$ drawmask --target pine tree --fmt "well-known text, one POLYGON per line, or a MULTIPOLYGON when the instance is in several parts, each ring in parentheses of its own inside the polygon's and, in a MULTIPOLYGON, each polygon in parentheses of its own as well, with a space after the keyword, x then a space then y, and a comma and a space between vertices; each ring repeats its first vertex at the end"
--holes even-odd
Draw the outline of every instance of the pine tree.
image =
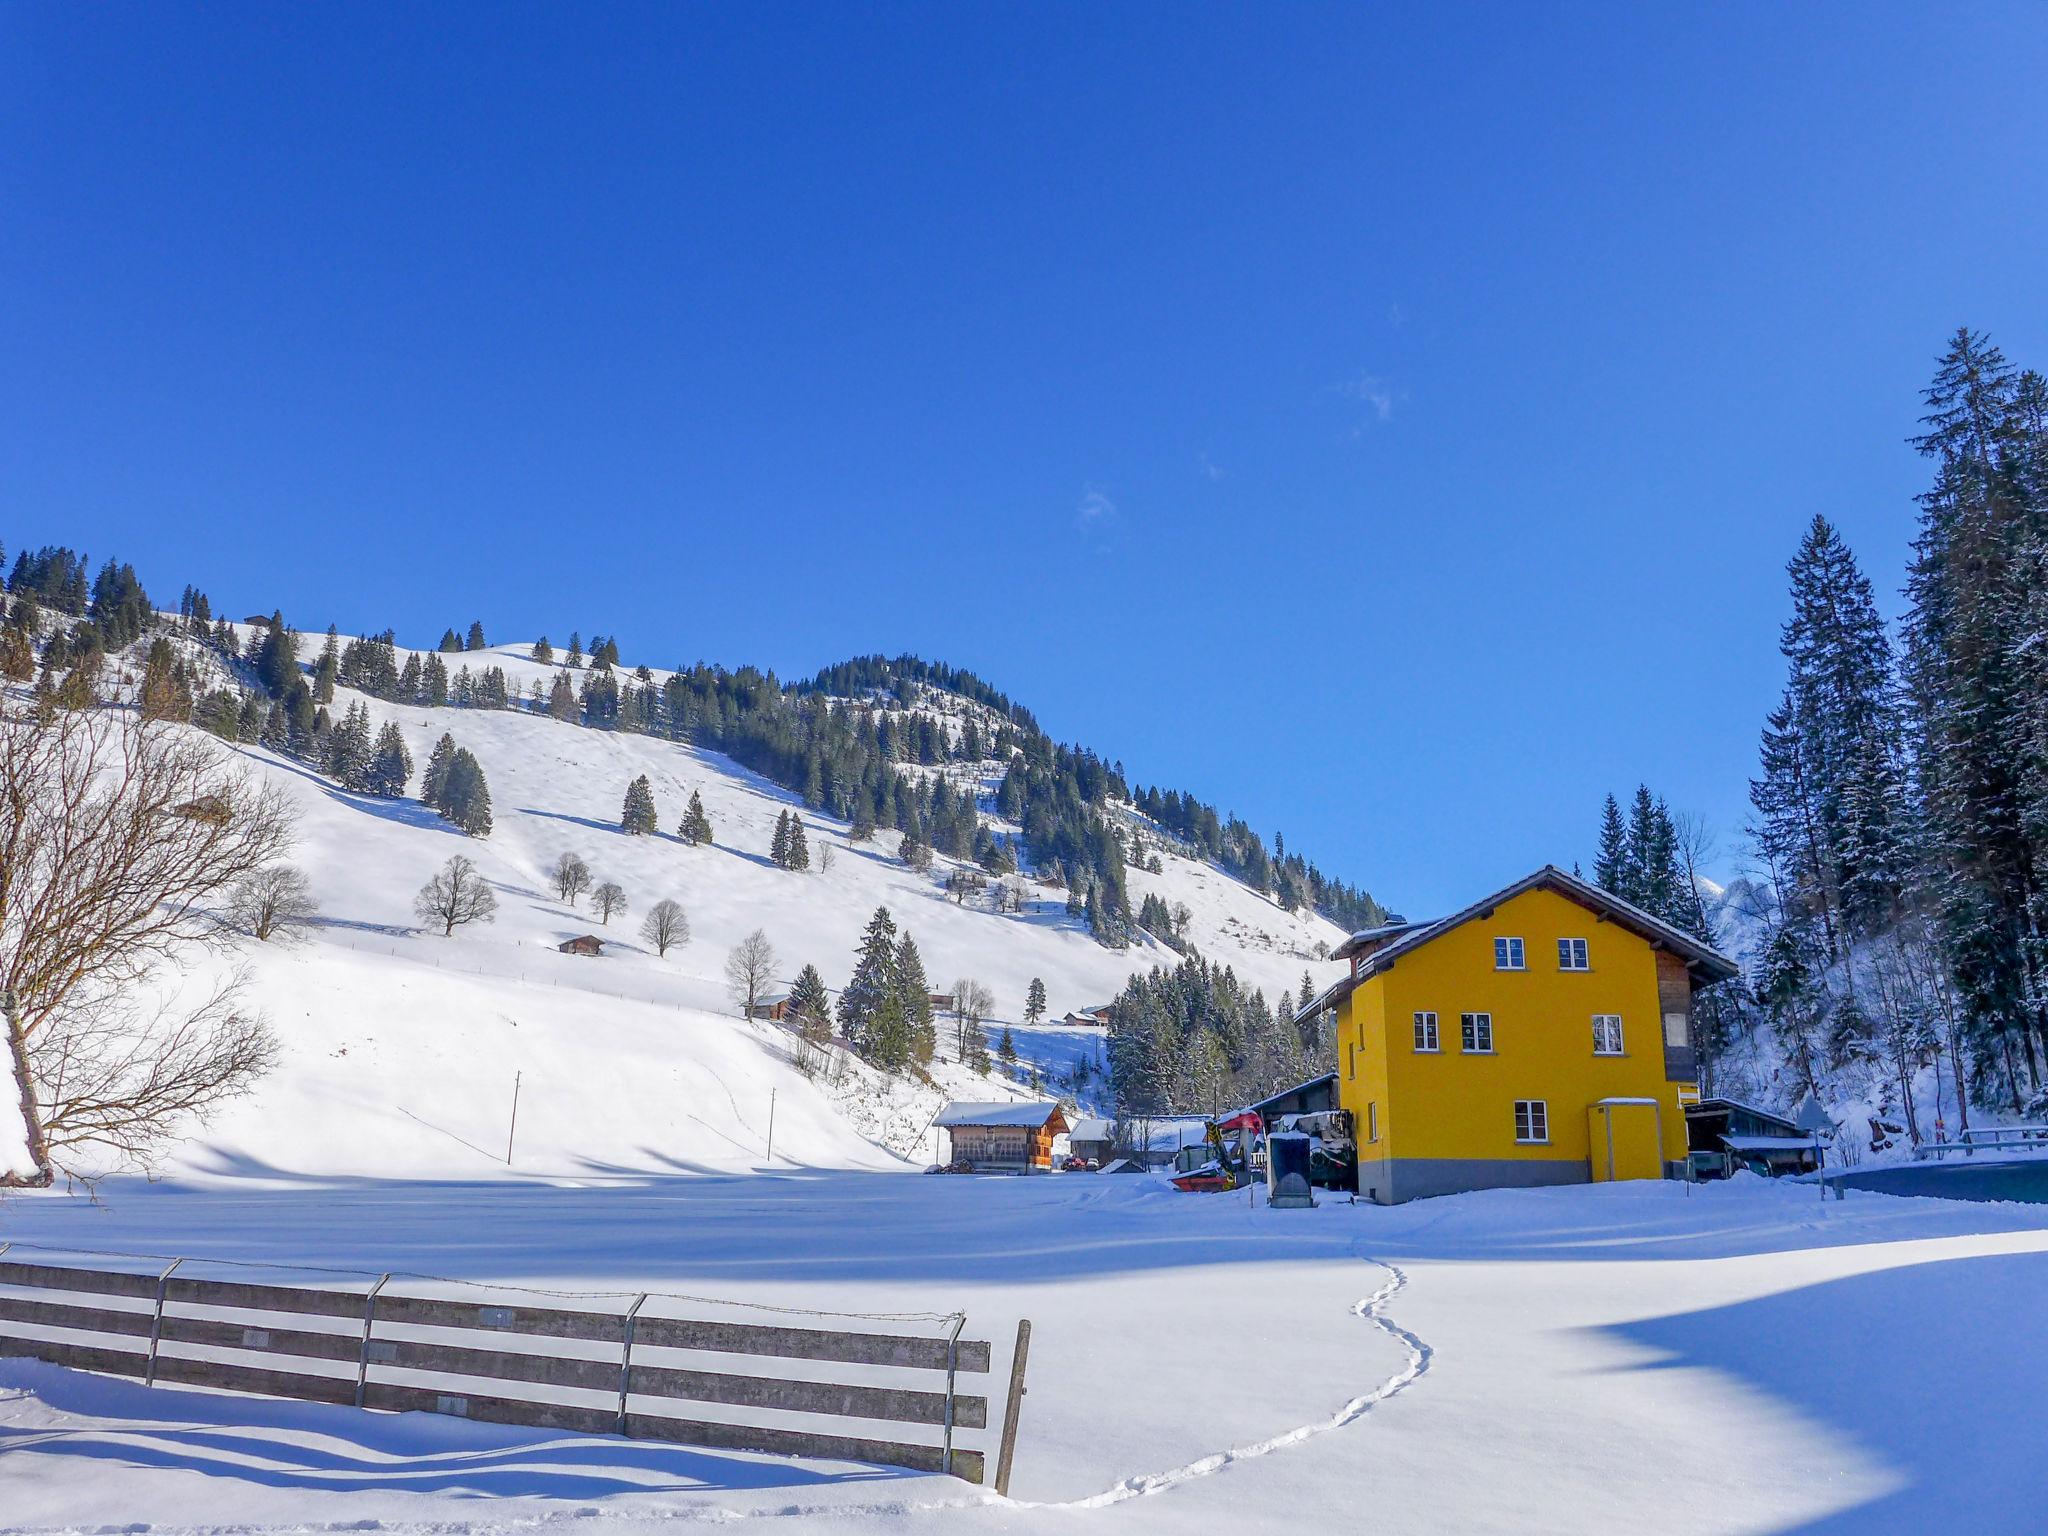
POLYGON ((431 808, 441 809, 450 767, 457 749, 450 734, 443 733, 432 750, 423 776, 420 796, 422 803, 431 808))
POLYGON ((1042 979, 1034 976, 1028 987, 1024 1013, 1026 1025, 1034 1026, 1047 1012, 1047 991, 1042 979))
POLYGON ((1594 883, 1612 894, 1626 898, 1623 887, 1627 880, 1627 837, 1619 806, 1613 794, 1609 792, 1604 802, 1594 874, 1594 883))
POLYGON ((386 721, 382 727, 376 740, 365 784, 368 793, 386 798, 399 798, 403 796, 412 770, 412 761, 401 732, 395 722, 386 721))
POLYGON ((441 652, 446 653, 459 652, 463 647, 453 627, 445 629, 437 648, 441 652))
POLYGON ((367 791, 373 746, 367 707, 359 700, 350 705, 341 724, 331 731, 328 738, 325 767, 330 776, 347 789, 359 792, 367 791))
POLYGON ((317 662, 314 676, 313 701, 317 706, 332 703, 337 679, 340 652, 337 627, 331 623, 326 632, 322 650, 317 662))
POLYGON ((807 871, 810 867, 810 857, 805 832, 800 818, 792 812, 789 819, 786 847, 785 867, 792 871, 807 871))
POLYGON ((789 1011, 801 1029, 806 1023, 823 1022, 829 1029, 831 1008, 828 992, 820 974, 814 965, 806 964, 799 970, 789 997, 789 1011))
POLYGON ((572 632, 568 650, 565 657, 565 665, 571 669, 581 669, 585 663, 581 643, 580 632, 572 632))
POLYGON ((542 635, 534 644, 531 651, 531 659, 537 663, 544 665, 552 665, 554 661, 554 652, 546 636, 542 635))
POLYGON ((560 721, 572 721, 578 718, 580 708, 575 689, 564 672, 556 672, 553 677, 548 698, 547 710, 551 717, 560 721))
POLYGON ((468 629, 463 648, 470 652, 481 651, 487 649, 484 629, 480 620, 473 620, 468 629))
POLYGON ((492 828, 492 809, 487 783, 480 764, 466 749, 457 748, 449 762, 439 808, 442 816, 470 836, 487 837, 492 828))
POLYGON ((849 840, 857 843, 866 841, 872 838, 876 831, 875 816, 864 799, 855 809, 849 829, 849 840))
POLYGON ((658 816, 649 778, 643 774, 632 780, 625 794, 621 823, 622 830, 633 835, 650 835, 658 831, 658 816))
POLYGON ((691 846, 709 845, 713 840, 713 829, 698 792, 693 790, 679 829, 679 834, 683 842, 691 846))
POLYGON ((906 1030, 906 1045, 912 1059, 921 1065, 932 1061, 936 1045, 936 1029, 928 979, 915 940, 906 931, 898 947, 895 965, 896 991, 906 1030))
POLYGON ((771 842, 771 860, 777 868, 786 870, 789 866, 789 814, 785 811, 779 814, 771 842))
MULTIPOLYGON (((867 925, 852 976, 840 994, 837 1010, 841 1030, 864 1057, 874 1060, 876 1030, 886 1002, 895 997, 896 927, 886 907, 878 907, 867 925)), ((892 1023, 901 1026, 900 1017, 892 1023)))

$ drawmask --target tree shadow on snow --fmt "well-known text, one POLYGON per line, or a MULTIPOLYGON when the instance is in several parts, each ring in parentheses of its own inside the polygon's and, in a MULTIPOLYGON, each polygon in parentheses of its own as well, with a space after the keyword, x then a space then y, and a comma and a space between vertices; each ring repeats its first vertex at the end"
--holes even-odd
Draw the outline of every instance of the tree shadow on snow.
POLYGON ((2048 1463, 2039 1452, 2038 1393, 2048 1370, 2048 1336, 2033 1321, 2048 1287, 2048 1253, 1939 1258, 1814 1284, 1736 1303, 1595 1330, 1656 1352, 1655 1360, 1623 1370, 1697 1370, 1728 1378, 1760 1398, 1760 1428, 1782 1439, 1787 1410, 1814 1425, 1810 1445, 1786 1450, 1812 1460, 1816 1490, 1849 1476, 1885 1491, 1824 1516, 1780 1528, 1804 1536, 1864 1536, 1871 1531, 2037 1530, 2048 1495, 2048 1463))
POLYGON ((109 1422, 70 1428, 0 1429, 0 1478, 10 1457, 36 1455, 84 1458, 123 1466, 180 1470, 272 1488, 326 1492, 402 1492, 582 1500, 628 1494, 729 1491, 863 1483, 914 1475, 876 1467, 796 1461, 675 1446, 655 1442, 479 1423, 423 1413, 392 1414, 325 1405, 134 1384, 26 1361, 0 1363, 0 1385, 31 1394, 59 1412, 109 1422))

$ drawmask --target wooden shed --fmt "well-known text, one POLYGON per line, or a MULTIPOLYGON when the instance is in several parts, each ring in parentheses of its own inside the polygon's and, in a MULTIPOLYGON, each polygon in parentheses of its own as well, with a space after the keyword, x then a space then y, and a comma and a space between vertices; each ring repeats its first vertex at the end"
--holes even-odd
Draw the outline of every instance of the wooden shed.
POLYGON ((602 954, 603 940, 594 935, 585 934, 567 939, 557 946, 559 951, 566 954, 597 956, 602 954))
POLYGON ((1070 1129, 1060 1104, 1050 1101, 994 1102, 954 1101, 941 1110, 933 1124, 949 1133, 950 1160, 970 1162, 976 1171, 1026 1173, 1051 1170, 1055 1139, 1070 1129))

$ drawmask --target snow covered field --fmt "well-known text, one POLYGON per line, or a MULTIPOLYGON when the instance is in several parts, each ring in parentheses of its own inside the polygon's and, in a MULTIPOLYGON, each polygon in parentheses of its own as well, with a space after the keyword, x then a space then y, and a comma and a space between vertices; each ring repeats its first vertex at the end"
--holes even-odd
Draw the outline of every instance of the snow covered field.
POLYGON ((1036 1325, 1013 1504, 942 1478, 206 1394, 10 1364, 0 1368, 0 1486, 8 1528, 80 1527, 628 1531, 753 1516, 770 1528, 872 1531, 1237 1529, 1813 1531, 2034 1528, 2048 1484, 2031 1413, 2048 1346, 2030 1322, 2048 1272, 2042 1209, 1855 1196, 1823 1207, 1805 1187, 1630 1185, 1462 1196, 1391 1209, 1327 1202, 1313 1213, 1251 1210, 1235 1196, 1181 1197, 1153 1180, 1066 1176, 1026 1180, 925 1179, 884 1172, 814 1171, 511 1181, 114 1182, 98 1204, 54 1195, 9 1203, 4 1235, 50 1247, 182 1252, 423 1272, 579 1289, 657 1288, 846 1310, 967 1309, 970 1335, 997 1339, 997 1382, 1017 1317, 1036 1325))
MULTIPOLYGON (((874 843, 812 815, 812 873, 778 871, 765 855, 788 796, 712 753, 520 715, 372 706, 400 723, 420 764, 443 729, 483 760, 497 819, 489 840, 464 839, 417 805, 348 795, 294 764, 250 753, 302 809, 301 863, 323 909, 302 943, 253 947, 248 992, 277 1029, 283 1061, 257 1092, 175 1149, 164 1177, 0 1199, 0 1238, 26 1257, 145 1267, 94 1253, 186 1255, 186 1274, 252 1275, 223 1263, 409 1271, 490 1285, 681 1293, 754 1309, 968 1314, 968 1336, 995 1343, 995 1422, 1017 1320, 1036 1326, 1013 1502, 947 1478, 160 1388, 15 1362, 0 1364, 0 1529, 601 1531, 754 1520, 772 1529, 865 1531, 1510 1530, 1813 1531, 2035 1528, 2048 1488, 2026 1408, 2048 1371, 2048 1345, 2030 1325, 2048 1272, 2048 1208, 1852 1196, 1823 1208, 1809 1187, 1633 1185, 1465 1196, 1389 1210, 1328 1200, 1314 1212, 1271 1212, 1139 1177, 921 1178, 928 1118, 946 1094, 990 1098, 1006 1090, 942 1058, 930 1083, 886 1082, 857 1067, 835 1085, 798 1073, 780 1028, 736 1018, 720 977, 727 948, 762 927, 790 975, 807 960, 841 984, 868 913, 883 902, 918 939, 934 987, 975 976, 1014 1020, 1031 977, 1045 978, 1054 1014, 1108 1000, 1131 969, 1174 958, 1157 945, 1118 954, 1093 943, 1054 894, 1020 915, 964 907, 874 843), (498 921, 445 938, 417 931, 412 892, 453 852, 474 857, 499 899, 498 921), (550 892, 542 872, 564 850, 625 887, 634 910, 606 929, 550 892), (663 958, 637 939, 638 914, 665 895, 689 909, 693 941, 663 958), (627 781, 652 779, 664 835, 631 839, 615 825, 627 781), (672 833, 691 789, 703 793, 717 846, 686 848, 672 833), (588 930, 609 940, 600 959, 557 954, 555 943, 588 930)), ((1171 855, 1131 887, 1189 905, 1195 943, 1278 997, 1336 931, 1171 855)), ((1100 1054, 1100 1030, 1018 1029, 1020 1054, 1054 1072, 1100 1054)), ((256 1271, 255 1278, 353 1286, 359 1277, 256 1271)))

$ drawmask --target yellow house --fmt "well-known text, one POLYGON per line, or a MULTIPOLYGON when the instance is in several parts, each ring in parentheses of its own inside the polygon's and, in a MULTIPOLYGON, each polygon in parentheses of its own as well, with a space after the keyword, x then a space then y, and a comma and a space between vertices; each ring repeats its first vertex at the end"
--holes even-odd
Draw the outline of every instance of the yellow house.
POLYGON ((1699 1099, 1690 1030, 1693 990, 1737 975, 1735 964, 1695 938, 1551 865, 1439 922, 1394 924, 1352 935, 1334 954, 1350 964, 1349 974, 1309 1004, 1304 1014, 1335 1013, 1340 1102, 1354 1116, 1360 1195, 1385 1204, 1465 1190, 1665 1176, 1682 1170, 1688 1152, 1682 1105, 1699 1099))

